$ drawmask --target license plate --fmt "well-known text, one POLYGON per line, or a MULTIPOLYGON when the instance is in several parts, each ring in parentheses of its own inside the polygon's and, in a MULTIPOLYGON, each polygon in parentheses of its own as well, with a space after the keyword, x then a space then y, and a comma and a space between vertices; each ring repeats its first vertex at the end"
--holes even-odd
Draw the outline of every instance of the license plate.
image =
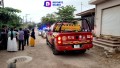
POLYGON ((74 45, 74 48, 80 48, 80 45, 74 45))

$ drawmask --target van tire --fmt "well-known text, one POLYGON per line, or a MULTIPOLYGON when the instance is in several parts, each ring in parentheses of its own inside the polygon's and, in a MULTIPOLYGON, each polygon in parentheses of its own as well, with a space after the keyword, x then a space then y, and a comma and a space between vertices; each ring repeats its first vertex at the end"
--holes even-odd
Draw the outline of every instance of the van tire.
POLYGON ((54 48, 52 48, 53 54, 55 55, 59 55, 61 53, 59 51, 54 48))
POLYGON ((59 55, 60 53, 55 47, 54 39, 53 41, 52 50, 54 55, 59 55))

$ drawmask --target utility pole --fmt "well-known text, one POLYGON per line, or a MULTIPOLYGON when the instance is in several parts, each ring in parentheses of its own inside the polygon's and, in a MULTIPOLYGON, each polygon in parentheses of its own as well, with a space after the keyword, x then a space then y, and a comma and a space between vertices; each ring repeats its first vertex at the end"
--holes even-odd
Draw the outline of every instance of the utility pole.
POLYGON ((2 7, 4 8, 4 0, 1 0, 2 7))
POLYGON ((25 18, 26 16, 26 23, 28 23, 27 19, 28 15, 29 15, 31 14, 26 14, 25 18))
POLYGON ((82 11, 82 5, 83 5, 81 1, 81 13, 82 11))
POLYGON ((22 21, 24 24, 24 15, 22 21))
POLYGON ((32 22, 32 20, 31 22, 32 18, 30 18, 30 25, 32 22))
POLYGON ((0 5, 2 5, 2 1, 0 1, 0 5))
POLYGON ((22 21, 22 23, 25 23, 25 16, 23 16, 22 21))

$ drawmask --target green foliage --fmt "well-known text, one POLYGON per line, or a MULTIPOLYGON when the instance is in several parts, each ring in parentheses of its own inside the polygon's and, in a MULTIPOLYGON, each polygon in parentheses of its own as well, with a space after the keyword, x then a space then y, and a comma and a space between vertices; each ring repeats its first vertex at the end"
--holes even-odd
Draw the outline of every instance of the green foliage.
MULTIPOLYGON (((9 7, 5 7, 4 9, 7 11, 9 11, 11 13, 20 13, 21 11, 20 10, 9 7)), ((4 8, 2 8, 2 9, 3 9, 4 8)))
POLYGON ((64 8, 64 6, 57 8, 58 12, 55 13, 59 16, 58 17, 57 20, 62 21, 71 21, 72 18, 73 20, 74 16, 75 15, 73 15, 75 10, 76 10, 74 6, 73 5, 71 6, 72 5, 69 5, 65 6, 64 8))
POLYGON ((55 21, 56 23, 56 18, 54 14, 47 14, 46 16, 42 17, 42 23, 46 23, 53 24, 55 21))
POLYGON ((6 24, 10 26, 17 26, 21 24, 20 22, 21 18, 15 13, 20 13, 21 11, 20 10, 8 7, 2 8, 4 7, 0 7, 0 23, 2 24, 6 24))
POLYGON ((68 5, 64 7, 64 6, 57 8, 58 12, 55 12, 55 14, 47 14, 46 16, 42 17, 42 23, 48 23, 52 24, 58 21, 64 21, 71 22, 73 20, 74 16, 74 11, 76 10, 74 6, 72 5, 68 5))
POLYGON ((37 25, 34 23, 32 24, 28 24, 27 28, 31 30, 32 29, 37 25))
POLYGON ((74 11, 76 10, 74 6, 72 5, 66 5, 68 6, 63 7, 65 6, 59 7, 56 9, 59 11, 54 13, 56 14, 47 14, 46 16, 42 17, 42 23, 48 23, 52 24, 56 22, 57 21, 64 21, 71 22, 71 21, 74 17, 74 11))
POLYGON ((37 27, 41 27, 41 24, 43 23, 39 23, 38 22, 37 27))

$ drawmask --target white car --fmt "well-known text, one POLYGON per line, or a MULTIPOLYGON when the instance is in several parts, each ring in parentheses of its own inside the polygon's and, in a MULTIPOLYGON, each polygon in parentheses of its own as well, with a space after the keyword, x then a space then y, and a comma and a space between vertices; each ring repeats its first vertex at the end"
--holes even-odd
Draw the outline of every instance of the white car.
POLYGON ((47 29, 43 29, 41 33, 41 36, 44 38, 46 38, 46 35, 49 29, 45 28, 47 29))
POLYGON ((38 35, 41 36, 42 32, 42 30, 38 30, 38 35))

